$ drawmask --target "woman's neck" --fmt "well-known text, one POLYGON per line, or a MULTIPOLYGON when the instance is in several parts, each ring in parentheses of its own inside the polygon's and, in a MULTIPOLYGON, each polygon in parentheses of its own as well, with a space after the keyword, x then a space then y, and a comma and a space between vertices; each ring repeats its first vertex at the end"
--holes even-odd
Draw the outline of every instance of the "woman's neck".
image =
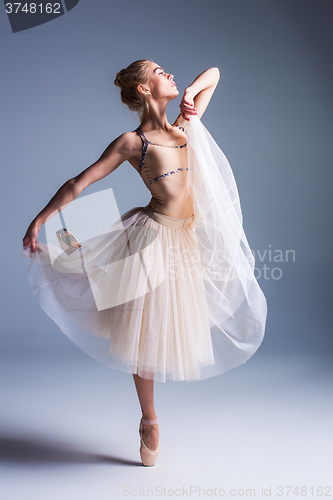
POLYGON ((168 121, 166 114, 166 107, 167 103, 163 104, 154 102, 150 104, 150 110, 148 115, 146 119, 140 124, 140 128, 145 128, 146 131, 153 130, 161 130, 168 131, 171 126, 168 121))

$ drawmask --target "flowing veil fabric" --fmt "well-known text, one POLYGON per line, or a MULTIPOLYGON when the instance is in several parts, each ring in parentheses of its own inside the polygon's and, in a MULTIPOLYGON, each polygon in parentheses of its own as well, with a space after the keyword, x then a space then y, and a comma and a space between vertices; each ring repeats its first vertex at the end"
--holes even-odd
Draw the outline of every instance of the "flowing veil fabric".
POLYGON ((34 294, 42 308, 74 344, 102 364, 123 372, 134 373, 162 382, 166 380, 197 380, 216 376, 246 362, 260 346, 264 335, 267 312, 266 299, 254 275, 254 259, 243 230, 240 201, 233 173, 226 157, 199 119, 195 116, 186 124, 188 151, 188 190, 193 199, 194 219, 188 228, 173 229, 164 225, 168 220, 176 224, 183 221, 160 214, 161 225, 148 215, 145 207, 135 207, 124 214, 105 232, 83 241, 81 251, 75 250, 70 255, 51 244, 38 243, 35 254, 26 246, 20 254, 29 258, 28 279, 34 294), (174 267, 174 262, 168 261, 168 250, 175 247, 179 276, 183 270, 189 275, 193 269, 200 275, 189 279, 166 279, 167 266, 174 267), (191 256, 189 260, 182 259, 183 249, 191 256))
POLYGON ((234 176, 228 160, 198 117, 194 116, 186 125, 188 144, 188 162, 193 168, 189 170, 188 183, 188 190, 193 199, 195 232, 197 237, 204 274, 205 291, 210 314, 210 323, 215 362, 213 366, 202 368, 202 378, 214 376, 244 363, 251 357, 261 344, 264 335, 267 313, 267 301, 254 275, 255 261, 244 232, 240 200, 234 176))

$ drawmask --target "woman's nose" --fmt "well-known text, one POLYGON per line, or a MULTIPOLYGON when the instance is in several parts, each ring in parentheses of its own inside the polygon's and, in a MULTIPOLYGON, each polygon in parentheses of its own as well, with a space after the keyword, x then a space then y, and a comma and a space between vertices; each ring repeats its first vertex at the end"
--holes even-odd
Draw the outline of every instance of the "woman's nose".
POLYGON ((174 75, 170 74, 168 75, 168 79, 172 80, 174 77, 174 75))

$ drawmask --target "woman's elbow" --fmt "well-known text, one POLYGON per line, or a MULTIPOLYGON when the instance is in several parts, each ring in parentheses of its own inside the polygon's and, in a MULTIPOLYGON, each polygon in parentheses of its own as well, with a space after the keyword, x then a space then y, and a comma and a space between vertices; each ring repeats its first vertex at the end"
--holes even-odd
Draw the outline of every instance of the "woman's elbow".
POLYGON ((78 197, 85 188, 88 187, 87 181, 81 177, 80 178, 80 173, 79 175, 75 177, 72 179, 73 183, 72 190, 73 188, 73 193, 75 198, 78 197))
POLYGON ((211 69, 214 73, 215 74, 216 82, 218 82, 220 78, 220 72, 218 67, 212 67, 211 69))

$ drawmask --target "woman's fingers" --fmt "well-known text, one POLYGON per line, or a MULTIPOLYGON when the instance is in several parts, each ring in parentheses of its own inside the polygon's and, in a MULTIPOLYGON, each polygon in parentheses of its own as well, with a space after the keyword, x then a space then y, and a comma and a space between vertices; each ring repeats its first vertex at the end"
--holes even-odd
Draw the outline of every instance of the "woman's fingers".
POLYGON ((193 98, 188 90, 186 90, 183 96, 179 107, 180 109, 181 115, 184 120, 189 121, 190 121, 189 116, 198 114, 197 113, 197 111, 194 105, 194 103, 193 98))
POLYGON ((179 107, 185 110, 192 111, 196 111, 196 107, 195 109, 194 105, 186 104, 182 102, 181 103, 179 107))
POLYGON ((186 113, 186 114, 190 114, 193 115, 197 114, 197 112, 195 108, 194 109, 180 108, 181 110, 182 111, 186 113))
POLYGON ((25 236, 23 239, 23 247, 27 247, 31 246, 31 244, 30 240, 28 236, 25 236))
POLYGON ((184 118, 186 121, 190 121, 189 120, 188 116, 197 115, 197 112, 195 108, 192 108, 180 106, 180 109, 183 120, 184 118))
POLYGON ((23 244, 23 248, 28 248, 30 247, 32 252, 35 253, 36 249, 36 243, 38 243, 37 239, 36 241, 32 240, 32 242, 27 243, 23 244))
POLYGON ((193 114, 197 113, 196 108, 187 106, 180 106, 180 109, 185 110, 183 111, 193 114))
POLYGON ((36 243, 38 243, 37 239, 39 231, 39 228, 30 226, 29 227, 26 234, 23 239, 23 247, 30 247, 32 252, 35 253, 36 249, 36 243))
POLYGON ((190 107, 194 107, 194 103, 189 101, 187 101, 184 99, 181 100, 181 105, 184 105, 190 107))

